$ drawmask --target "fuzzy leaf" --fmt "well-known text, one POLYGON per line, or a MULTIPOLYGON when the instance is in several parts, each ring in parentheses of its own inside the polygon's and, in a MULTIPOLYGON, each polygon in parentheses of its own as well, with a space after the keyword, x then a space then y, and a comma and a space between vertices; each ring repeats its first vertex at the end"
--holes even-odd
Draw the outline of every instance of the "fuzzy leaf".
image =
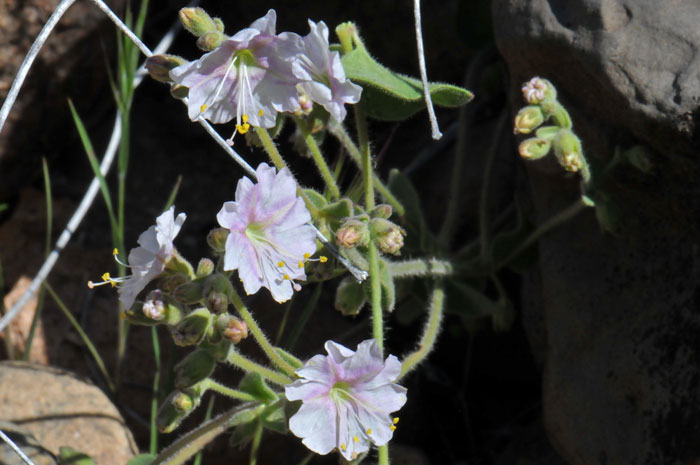
MULTIPOLYGON (((362 99, 366 102, 366 109, 368 116, 385 121, 400 121, 405 119, 425 108, 422 83, 416 79, 393 72, 376 61, 362 48, 356 48, 343 56, 342 63, 347 77, 363 87, 362 99)), ((453 108, 468 103, 473 97, 472 93, 467 90, 457 86, 441 83, 428 83, 433 105, 453 108)))
POLYGON ((134 457, 128 461, 126 465, 149 465, 155 460, 156 456, 152 454, 139 454, 134 457))
POLYGON ((251 372, 245 375, 245 376, 240 383, 239 388, 240 390, 249 394, 264 403, 274 402, 278 398, 275 392, 266 384, 264 380, 259 374, 251 372))

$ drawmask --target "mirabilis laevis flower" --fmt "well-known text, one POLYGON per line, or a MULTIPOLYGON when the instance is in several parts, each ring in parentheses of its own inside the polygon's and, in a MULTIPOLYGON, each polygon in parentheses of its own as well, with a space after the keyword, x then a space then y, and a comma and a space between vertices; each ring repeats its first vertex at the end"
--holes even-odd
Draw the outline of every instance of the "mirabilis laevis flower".
POLYGON ((306 36, 298 39, 303 52, 293 63, 293 71, 295 76, 303 81, 299 86, 313 101, 321 105, 338 121, 343 121, 346 115, 345 103, 357 103, 360 99, 362 88, 347 79, 337 51, 331 52, 329 47, 328 28, 323 21, 316 23, 309 19, 310 33, 306 36))
POLYGON ((237 132, 246 133, 251 125, 269 128, 275 125, 277 112, 294 110, 298 107, 297 78, 293 75, 291 62, 298 53, 295 34, 275 34, 276 13, 271 8, 266 15, 223 42, 219 47, 196 60, 172 69, 169 74, 173 81, 189 89, 188 115, 192 121, 202 117, 214 123, 226 123, 235 117, 237 132))
POLYGON ((128 256, 128 265, 132 274, 121 278, 111 278, 108 273, 103 275, 104 283, 87 283, 90 287, 101 284, 110 284, 114 286, 118 285, 119 299, 127 310, 132 306, 136 297, 151 281, 159 276, 164 271, 166 264, 175 252, 173 242, 186 218, 185 212, 174 216, 174 206, 167 210, 156 218, 156 225, 152 226, 141 234, 138 239, 139 247, 132 249, 128 256))
POLYGON ((384 361, 376 340, 366 340, 358 345, 356 352, 332 341, 326 342, 325 346, 328 356, 316 355, 295 373, 301 378, 284 387, 288 401, 301 400, 303 405, 289 420, 289 428, 312 451, 324 455, 337 448, 346 460, 351 460, 369 449, 369 444, 384 445, 391 439, 399 418, 391 418, 390 414, 400 409, 406 401, 406 389, 395 382, 401 371, 401 362, 391 354, 384 361))
POLYGON ((311 217, 302 199, 296 195, 296 182, 287 168, 278 171, 262 162, 256 170, 257 184, 245 177, 238 182, 234 201, 226 202, 217 215, 218 224, 230 231, 225 243, 224 270, 237 270, 247 294, 253 294, 263 287, 268 288, 275 300, 280 303, 288 300, 299 286, 293 281, 306 279, 303 262, 316 251, 315 232, 310 223, 311 217))

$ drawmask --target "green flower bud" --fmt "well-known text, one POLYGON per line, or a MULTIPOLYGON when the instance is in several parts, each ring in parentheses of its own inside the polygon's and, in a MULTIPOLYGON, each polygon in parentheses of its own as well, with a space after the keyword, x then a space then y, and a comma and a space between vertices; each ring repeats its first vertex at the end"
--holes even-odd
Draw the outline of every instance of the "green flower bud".
POLYGON ((216 366, 216 361, 214 357, 208 350, 198 349, 189 354, 174 367, 175 377, 175 387, 178 389, 185 389, 209 377, 213 372, 216 366))
POLYGON ((514 133, 529 134, 543 123, 545 118, 541 108, 538 106, 527 106, 521 109, 515 118, 514 129, 514 133))
POLYGON ((181 321, 183 317, 183 309, 160 290, 156 289, 148 294, 142 308, 142 312, 146 318, 171 325, 175 325, 181 321))
POLYGON ((562 129, 557 134, 553 141, 554 151, 557 158, 561 166, 566 170, 572 172, 576 172, 581 171, 586 163, 583 154, 580 139, 574 133, 569 130, 562 129))
POLYGON ((206 307, 211 311, 217 313, 223 313, 227 311, 229 303, 229 299, 225 293, 215 291, 211 291, 207 296, 205 303, 206 307))
POLYGON ((354 316, 358 314, 366 302, 366 298, 363 285, 359 283, 352 277, 345 277, 340 283, 336 291, 335 300, 335 308, 344 315, 349 315, 354 316))
POLYGON ((175 55, 165 54, 154 55, 146 59, 145 66, 146 69, 152 78, 160 82, 169 83, 173 82, 169 75, 169 71, 178 66, 179 66, 188 62, 181 57, 175 55))
POLYGON ((167 273, 164 277, 160 278, 160 288, 163 292, 167 293, 171 293, 179 286, 190 281, 189 277, 185 274, 181 273, 167 273))
POLYGON ((375 217, 387 219, 390 218, 393 213, 393 209, 392 209, 391 205, 385 204, 379 204, 370 212, 370 216, 375 217))
POLYGON ((198 39, 196 43, 198 48, 206 52, 211 51, 217 48, 222 44, 226 37, 225 35, 217 30, 212 31, 208 31, 198 39))
POLYGON ((543 157, 547 155, 551 147, 551 143, 549 140, 541 138, 531 138, 523 141, 519 146, 519 153, 524 159, 531 160, 535 160, 543 157))
POLYGON ((228 277, 219 273, 208 276, 204 282, 204 287, 203 292, 206 297, 205 299, 205 303, 210 310, 219 313, 226 312, 229 304, 229 296, 234 292, 233 287, 228 277))
POLYGON ((169 398, 160 406, 156 419, 156 424, 159 432, 167 434, 175 430, 180 424, 186 415, 184 415, 177 410, 169 398))
POLYGON ((234 316, 226 313, 218 316, 216 322, 216 329, 228 340, 236 344, 240 342, 243 339, 247 338, 248 332, 247 323, 234 316))
POLYGON ((194 270, 192 266, 189 261, 182 257, 177 250, 173 250, 173 252, 169 258, 165 262, 165 268, 166 272, 175 273, 181 273, 188 277, 194 277, 194 270))
POLYGON ((196 37, 200 37, 210 31, 214 31, 218 32, 218 26, 215 20, 210 17, 202 8, 196 7, 198 8, 182 8, 179 12, 179 17, 185 29, 196 37))
POLYGON ((353 218, 348 218, 336 232, 336 243, 340 246, 347 248, 353 248, 357 246, 366 246, 369 242, 369 231, 366 222, 353 218))
POLYGON ((228 237, 229 231, 223 228, 215 228, 210 231, 207 236, 207 244, 218 254, 222 254, 225 250, 225 244, 228 237))
POLYGON ((182 346, 186 346, 199 344, 211 329, 212 317, 211 313, 205 308, 198 308, 190 313, 177 325, 171 328, 171 334, 176 345, 182 346))
POLYGON ((537 138, 545 139, 551 141, 552 141, 561 128, 558 126, 545 126, 538 128, 535 134, 537 138))
POLYGON ((202 283, 198 281, 190 281, 180 285, 174 289, 173 296, 177 301, 188 305, 197 303, 204 299, 204 287, 202 283))
POLYGON ((171 86, 170 91, 172 97, 178 99, 183 99, 187 97, 188 97, 189 89, 188 87, 179 84, 175 84, 171 86))
POLYGON ((554 124, 564 129, 571 129, 572 125, 570 116, 566 110, 561 104, 556 101, 549 101, 541 104, 542 111, 544 112, 545 118, 551 118, 554 124))
POLYGON ((392 222, 382 218, 375 218, 370 221, 370 228, 374 236, 377 247, 384 253, 399 255, 400 251, 404 244, 404 237, 406 234, 405 230, 392 222))
POLYGON ((197 277, 204 277, 212 274, 215 268, 214 262, 210 259, 206 258, 202 258, 199 262, 197 267, 196 274, 197 277))
POLYGON ((218 31, 223 33, 224 31, 224 24, 221 18, 215 17, 213 18, 212 18, 216 26, 216 28, 218 31))

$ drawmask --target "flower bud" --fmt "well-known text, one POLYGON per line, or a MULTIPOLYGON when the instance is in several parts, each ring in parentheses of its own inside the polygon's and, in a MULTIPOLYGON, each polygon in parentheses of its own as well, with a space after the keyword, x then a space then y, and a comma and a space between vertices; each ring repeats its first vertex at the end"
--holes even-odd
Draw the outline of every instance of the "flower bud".
POLYGON ((191 396, 183 392, 178 392, 172 397, 171 401, 176 410, 181 414, 186 413, 193 409, 195 403, 191 396))
POLYGON ((218 31, 223 33, 225 27, 223 21, 222 22, 221 18, 215 17, 211 19, 214 21, 214 22, 218 31))
POLYGON ((366 298, 363 285, 359 283, 352 277, 345 277, 339 284, 337 289, 335 299, 335 308, 344 315, 349 315, 354 316, 358 314, 366 302, 366 298))
POLYGON ((175 387, 178 389, 185 389, 209 377, 213 372, 216 366, 216 361, 214 357, 208 350, 198 349, 189 354, 174 367, 175 377, 175 387))
POLYGON ((555 155, 563 168, 568 171, 573 172, 577 172, 581 170, 586 162, 583 156, 580 139, 574 133, 569 130, 562 129, 558 132, 553 141, 555 155))
POLYGON ((247 338, 248 332, 247 324, 243 321, 232 315, 225 313, 218 316, 216 322, 216 327, 224 337, 235 344, 239 343, 243 339, 247 338))
POLYGON ((197 277, 204 277, 212 274, 215 268, 215 264, 211 259, 207 258, 202 258, 199 262, 197 267, 196 274, 197 277))
POLYGON ((370 217, 377 217, 386 219, 390 218, 393 213, 393 210, 390 204, 378 204, 370 213, 370 217))
POLYGON ((521 109, 515 118, 514 129, 514 133, 528 134, 541 125, 544 121, 544 115, 540 107, 531 105, 532 106, 527 106, 521 109))
POLYGON ((194 304, 201 301, 204 297, 204 287, 202 283, 198 281, 191 281, 182 284, 175 288, 173 295, 176 300, 184 304, 194 304))
POLYGON ((548 80, 537 77, 535 77, 523 84, 522 91, 524 99, 529 103, 535 105, 541 103, 546 100, 555 100, 557 95, 554 86, 548 80))
POLYGON ((186 274, 182 273, 170 273, 163 276, 160 280, 160 288, 163 292, 168 293, 172 293, 176 288, 182 284, 190 281, 190 278, 186 274))
POLYGON ((205 296, 205 303, 210 310, 217 313, 221 313, 226 312, 229 304, 229 296, 234 292, 233 287, 228 277, 220 273, 215 273, 206 278, 203 285, 203 293, 205 296))
POLYGON ((546 101, 541 106, 542 110, 546 118, 551 118, 553 123, 558 126, 565 129, 571 129, 572 123, 570 116, 564 107, 556 101, 546 101))
POLYGON ((173 82, 169 75, 169 72, 176 67, 187 63, 187 61, 181 57, 175 55, 165 54, 154 55, 146 59, 145 66, 146 69, 152 78, 160 82, 169 83, 173 82))
POLYGON ((211 51, 219 47, 223 42, 225 38, 224 34, 216 30, 213 31, 208 31, 198 39, 196 43, 198 48, 206 52, 211 51))
POLYGON ((205 303, 206 307, 211 311, 217 313, 223 313, 227 311, 229 303, 228 296, 224 293, 215 291, 211 291, 207 296, 205 303))
POLYGON ((341 246, 347 248, 353 248, 357 246, 366 246, 369 242, 369 231, 366 222, 352 218, 348 218, 343 224, 336 233, 336 243, 341 246))
POLYGON ((142 308, 142 312, 145 317, 152 320, 165 323, 169 325, 174 325, 180 322, 183 316, 183 309, 175 302, 174 302, 159 289, 157 289, 150 292, 147 296, 142 308))
POLYGON ((215 228, 210 231, 207 236, 207 242, 210 247, 217 253, 222 254, 225 250, 225 244, 228 237, 229 231, 224 228, 215 228))
POLYGON ((172 97, 178 99, 183 99, 187 97, 188 97, 189 92, 189 88, 180 84, 175 84, 171 86, 170 91, 172 97))
POLYGON ((181 322, 171 329, 171 334, 176 345, 183 346, 194 345, 199 344, 211 328, 212 316, 210 312, 205 308, 198 308, 186 316, 181 322))
POLYGON ((549 140, 541 138, 529 138, 520 143, 518 150, 522 158, 529 160, 535 160, 546 156, 551 147, 551 143, 549 140))
POLYGON ((185 29, 196 37, 200 37, 210 31, 220 32, 218 29, 219 26, 216 21, 209 16, 202 8, 196 7, 198 8, 182 8, 179 12, 179 17, 185 29))
POLYGON ((376 245, 382 252, 396 255, 400 255, 400 250, 404 244, 404 237, 406 234, 405 230, 388 220, 381 218, 375 218, 370 221, 370 227, 376 239, 376 245))

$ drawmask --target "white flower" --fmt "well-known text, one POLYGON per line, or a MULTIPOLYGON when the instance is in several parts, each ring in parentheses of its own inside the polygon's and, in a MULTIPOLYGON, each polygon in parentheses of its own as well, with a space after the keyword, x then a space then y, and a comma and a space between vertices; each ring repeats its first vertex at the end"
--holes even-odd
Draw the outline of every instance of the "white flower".
POLYGON ((295 373, 301 378, 285 387, 285 395, 289 401, 299 400, 303 402, 297 413, 290 418, 289 425, 291 431, 312 451, 324 455, 337 448, 346 460, 352 460, 360 454, 369 450, 369 444, 384 445, 391 439, 399 418, 391 418, 390 414, 400 409, 406 401, 406 389, 394 382, 400 374, 402 364, 393 354, 384 359, 375 340, 366 340, 359 344, 356 352, 332 341, 326 342, 325 346, 328 356, 316 355, 295 373))
POLYGON ((156 219, 156 223, 138 237, 139 247, 132 249, 128 256, 128 265, 131 269, 132 274, 123 278, 107 279, 111 284, 120 283, 118 291, 120 300, 126 309, 130 308, 139 293, 154 279, 162 273, 168 260, 172 257, 174 250, 173 242, 186 218, 185 212, 174 216, 174 206, 163 213, 156 219))
POLYGON ((293 280, 306 278, 303 262, 316 251, 315 232, 310 223, 311 217, 302 200, 296 193, 297 186, 289 170, 285 168, 279 172, 262 162, 256 170, 257 184, 245 177, 239 181, 235 195, 235 201, 226 202, 217 215, 218 224, 230 231, 225 244, 224 270, 237 270, 247 294, 253 294, 263 287, 268 288, 276 302, 283 302, 291 298, 294 289, 299 287, 293 280))

